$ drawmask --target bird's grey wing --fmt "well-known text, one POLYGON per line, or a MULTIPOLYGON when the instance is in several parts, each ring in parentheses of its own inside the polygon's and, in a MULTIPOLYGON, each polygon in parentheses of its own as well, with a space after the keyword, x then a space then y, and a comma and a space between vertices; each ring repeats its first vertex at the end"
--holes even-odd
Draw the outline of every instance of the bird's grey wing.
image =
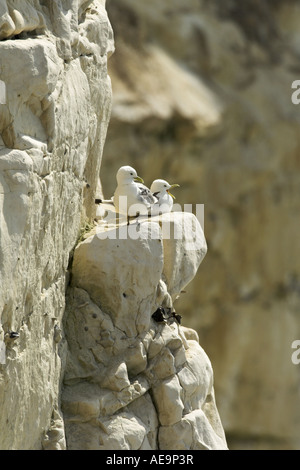
POLYGON ((146 202, 151 205, 157 202, 157 198, 154 196, 150 190, 150 189, 143 185, 139 185, 139 191, 140 189, 139 197, 142 200, 146 202))

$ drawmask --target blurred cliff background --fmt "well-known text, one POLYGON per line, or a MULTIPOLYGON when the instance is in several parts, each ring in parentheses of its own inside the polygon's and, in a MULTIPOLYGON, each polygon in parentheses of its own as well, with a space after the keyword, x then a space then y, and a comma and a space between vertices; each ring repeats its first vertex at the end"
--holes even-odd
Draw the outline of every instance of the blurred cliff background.
POLYGON ((205 204, 205 233, 208 245, 208 253, 195 279, 176 303, 176 309, 183 317, 183 325, 197 329, 201 344, 210 358, 214 369, 217 404, 231 449, 300 449, 300 367, 291 362, 292 341, 300 338, 300 251, 299 234, 300 184, 300 107, 291 103, 291 83, 300 77, 300 2, 291 0, 154 0, 147 2, 136 0, 107 0, 107 10, 115 35, 116 50, 108 63, 113 89, 113 109, 103 156, 101 179, 105 197, 111 197, 116 184, 115 175, 120 165, 131 164, 149 186, 154 178, 162 177, 172 183, 179 183, 182 187, 175 190, 178 204, 205 204))

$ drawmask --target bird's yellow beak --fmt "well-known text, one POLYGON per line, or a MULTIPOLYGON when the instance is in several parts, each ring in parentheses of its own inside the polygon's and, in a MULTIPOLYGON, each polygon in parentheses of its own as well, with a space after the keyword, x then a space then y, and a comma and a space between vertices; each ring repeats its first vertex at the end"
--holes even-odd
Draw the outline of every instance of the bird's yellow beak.
POLYGON ((173 184, 169 186, 171 187, 167 189, 168 194, 174 199, 176 199, 174 195, 171 193, 170 194, 170 189, 177 187, 181 187, 180 186, 179 184, 173 184))
POLYGON ((134 176, 134 181, 137 182, 144 184, 144 181, 141 177, 137 176, 135 178, 134 176))

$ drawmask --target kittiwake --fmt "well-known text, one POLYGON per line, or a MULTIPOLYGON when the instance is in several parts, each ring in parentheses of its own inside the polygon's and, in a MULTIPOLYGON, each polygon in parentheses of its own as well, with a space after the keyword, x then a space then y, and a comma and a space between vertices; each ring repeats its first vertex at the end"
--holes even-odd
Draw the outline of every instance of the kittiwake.
POLYGON ((153 181, 151 185, 150 190, 153 195, 158 201, 154 206, 152 211, 152 215, 156 215, 158 213, 163 213, 170 212, 173 207, 173 200, 176 197, 170 192, 171 188, 180 187, 179 183, 170 185, 166 180, 158 179, 153 181))
POLYGON ((153 196, 152 192, 144 184, 143 179, 138 176, 136 170, 129 166, 123 166, 118 171, 116 176, 117 182, 117 186, 113 198, 114 205, 118 213, 127 215, 127 220, 129 224, 129 218, 134 218, 140 215, 151 215, 151 209, 155 203, 157 203, 157 198, 153 196))

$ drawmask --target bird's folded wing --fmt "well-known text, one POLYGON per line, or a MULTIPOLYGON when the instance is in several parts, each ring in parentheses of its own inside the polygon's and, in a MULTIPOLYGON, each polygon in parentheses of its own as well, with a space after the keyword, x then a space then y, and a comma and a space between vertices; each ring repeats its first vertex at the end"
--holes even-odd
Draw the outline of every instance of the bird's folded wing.
POLYGON ((140 195, 142 201, 143 199, 146 203, 151 204, 151 205, 156 203, 157 202, 157 198, 154 196, 150 190, 150 189, 143 185, 139 185, 140 195))

